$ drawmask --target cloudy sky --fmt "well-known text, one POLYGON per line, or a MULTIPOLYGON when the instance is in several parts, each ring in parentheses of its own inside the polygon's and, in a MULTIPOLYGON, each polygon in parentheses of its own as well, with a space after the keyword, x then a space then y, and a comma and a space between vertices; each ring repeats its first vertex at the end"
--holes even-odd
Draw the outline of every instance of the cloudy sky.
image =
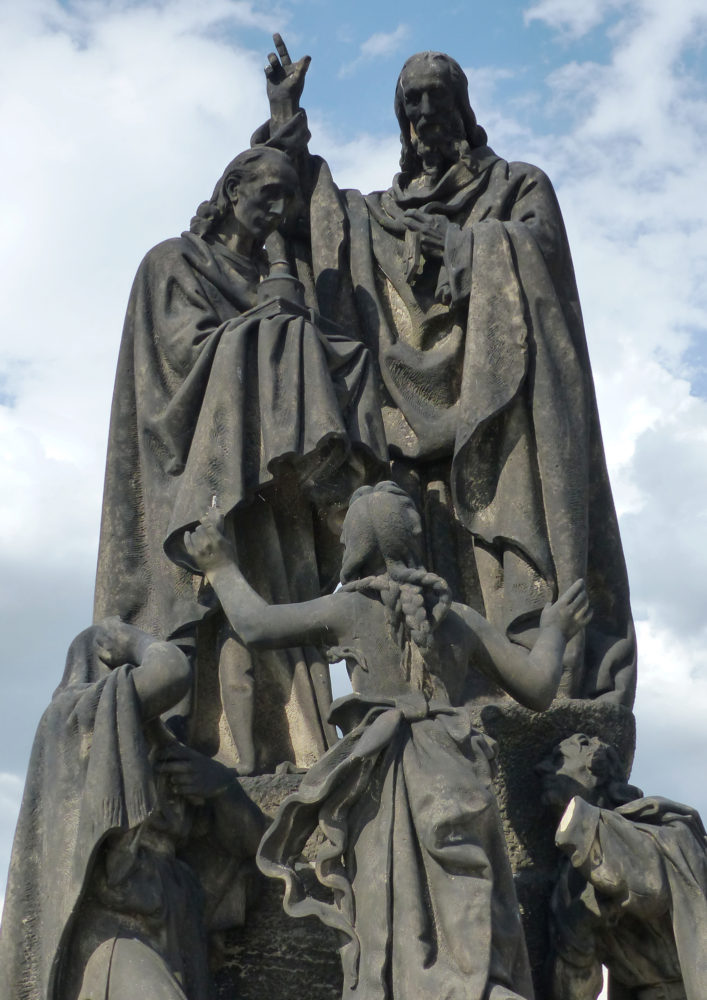
POLYGON ((545 0, 492 5, 480 0, 410 0, 404 5, 342 0, 200 0, 55 0, 0 0, 3 54, 0 70, 0 181, 3 293, 0 299, 0 613, 4 638, 0 716, 0 868, 4 873, 34 727, 60 676, 70 638, 90 622, 109 405, 124 311, 134 270, 149 246, 186 228, 194 209, 268 112, 262 72, 273 29, 282 31, 294 56, 312 55, 305 94, 314 151, 326 156, 340 185, 370 190, 387 186, 397 168, 398 138, 392 107, 395 78, 406 55, 428 48, 451 52, 467 70, 476 114, 500 156, 538 163, 554 180, 567 223, 582 299, 615 500, 619 511, 639 637, 638 749, 633 779, 647 790, 690 802, 707 814, 703 769, 707 747, 707 316, 706 77, 701 65, 707 28, 705 0, 545 0))

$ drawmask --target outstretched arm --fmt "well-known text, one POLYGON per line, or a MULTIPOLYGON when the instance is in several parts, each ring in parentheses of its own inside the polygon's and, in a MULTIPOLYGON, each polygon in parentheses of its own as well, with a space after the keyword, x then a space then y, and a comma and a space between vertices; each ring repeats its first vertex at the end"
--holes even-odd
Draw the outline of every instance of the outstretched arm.
POLYGON ((541 614, 539 635, 531 651, 511 642, 485 619, 469 608, 463 608, 462 617, 474 637, 473 648, 474 663, 486 674, 523 705, 536 711, 543 711, 548 708, 557 692, 562 673, 564 653, 568 640, 589 623, 592 615, 584 581, 579 579, 553 604, 547 605, 541 614))
POLYGON ((172 643, 161 641, 115 616, 104 620, 96 626, 94 640, 98 656, 107 666, 114 668, 126 663, 135 664, 132 677, 141 707, 143 721, 155 718, 178 703, 189 690, 191 683, 191 669, 188 659, 180 649, 172 643))
POLYGON ((304 644, 331 645, 336 644, 343 601, 330 596, 296 604, 270 605, 251 588, 238 568, 234 548, 223 533, 223 518, 217 510, 211 509, 194 531, 185 533, 184 545, 192 563, 203 573, 213 588, 232 627, 245 644, 257 648, 285 648, 304 644))

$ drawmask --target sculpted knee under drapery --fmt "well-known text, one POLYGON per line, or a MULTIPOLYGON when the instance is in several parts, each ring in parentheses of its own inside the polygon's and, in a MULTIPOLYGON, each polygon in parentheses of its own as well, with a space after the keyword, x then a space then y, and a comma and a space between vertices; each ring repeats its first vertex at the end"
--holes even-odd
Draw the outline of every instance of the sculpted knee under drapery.
POLYGON ((401 169, 388 190, 368 194, 338 189, 324 160, 309 154, 306 118, 299 105, 309 58, 293 63, 279 35, 267 71, 271 118, 252 139, 290 150, 307 204, 298 225, 288 228, 291 259, 318 311, 346 327, 371 350, 377 363, 387 440, 395 478, 414 495, 423 514, 430 566, 447 578, 455 594, 516 640, 531 645, 541 609, 580 576, 586 578, 595 614, 591 627, 568 646, 560 694, 574 698, 601 698, 631 707, 635 690, 635 645, 625 568, 604 457, 590 366, 570 252, 558 203, 550 181, 536 166, 505 161, 491 149, 470 105, 466 76, 452 57, 425 51, 407 60, 398 79, 394 101, 401 135, 401 169))

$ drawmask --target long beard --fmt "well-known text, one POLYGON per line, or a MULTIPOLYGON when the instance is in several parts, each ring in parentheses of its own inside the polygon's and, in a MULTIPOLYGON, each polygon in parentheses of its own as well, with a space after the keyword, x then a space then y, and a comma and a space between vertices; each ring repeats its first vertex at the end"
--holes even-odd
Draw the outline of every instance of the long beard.
POLYGON ((464 137, 462 118, 456 113, 444 123, 444 129, 427 128, 424 119, 418 123, 422 135, 418 134, 412 126, 410 130, 411 145, 421 167, 420 173, 428 179, 435 181, 439 179, 450 166, 458 162, 468 145, 464 137))

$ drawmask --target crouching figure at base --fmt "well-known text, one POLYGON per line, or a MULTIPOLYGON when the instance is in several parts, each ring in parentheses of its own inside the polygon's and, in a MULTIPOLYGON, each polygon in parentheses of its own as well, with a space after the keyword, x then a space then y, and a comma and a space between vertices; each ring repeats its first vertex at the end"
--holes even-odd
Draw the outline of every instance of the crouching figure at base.
POLYGON ((62 680, 40 722, 34 744, 13 850, 0 941, 0 1000, 114 1000, 203 1000, 210 995, 207 933, 243 924, 253 859, 262 830, 262 815, 241 789, 233 771, 177 742, 160 718, 179 702, 191 683, 191 666, 180 649, 113 618, 85 630, 71 643, 62 680))
POLYGON ((578 733, 562 741, 537 768, 543 783, 543 799, 560 818, 555 840, 563 856, 551 906, 553 950, 551 958, 552 1000, 596 1000, 602 988, 602 965, 609 970, 611 1000, 703 1000, 707 990, 707 837, 699 815, 693 808, 659 797, 643 797, 640 790, 626 782, 622 763, 612 747, 598 739, 578 733))

